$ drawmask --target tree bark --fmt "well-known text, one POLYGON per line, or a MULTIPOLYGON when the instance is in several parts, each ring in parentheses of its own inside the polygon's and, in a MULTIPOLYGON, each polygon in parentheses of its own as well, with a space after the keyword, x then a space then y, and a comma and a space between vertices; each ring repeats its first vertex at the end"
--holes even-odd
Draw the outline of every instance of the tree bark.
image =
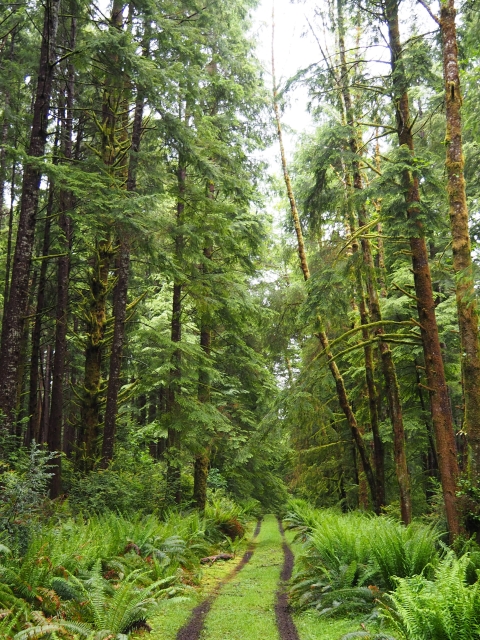
POLYGON ((478 306, 474 283, 469 226, 464 174, 464 161, 462 145, 462 127, 461 108, 462 104, 455 19, 456 13, 454 0, 445 0, 441 2, 440 24, 442 39, 444 80, 445 85, 446 125, 446 168, 448 183, 449 212, 452 240, 453 265, 456 276, 456 298, 460 336, 464 400, 464 429, 467 435, 468 453, 468 478, 475 487, 480 484, 480 354, 478 338, 478 306))
MULTIPOLYGON (((427 382, 429 389, 433 429, 435 433, 438 460, 447 520, 450 535, 453 540, 460 532, 457 495, 458 467, 452 416, 441 351, 441 347, 435 313, 435 307, 428 256, 423 224, 420 218, 420 197, 418 177, 407 169, 402 175, 408 219, 414 226, 417 235, 410 237, 410 243, 417 307, 423 345, 427 382)), ((393 95, 399 145, 408 149, 413 159, 414 149, 408 91, 408 82, 402 59, 402 48, 400 36, 397 0, 385 0, 385 14, 388 26, 392 73, 393 95)))
POLYGON ((53 211, 54 190, 52 182, 50 183, 48 203, 47 206, 47 216, 45 222, 44 235, 42 253, 42 260, 40 270, 35 318, 33 326, 31 341, 30 375, 29 388, 29 403, 28 407, 29 423, 26 440, 26 445, 29 446, 33 439, 40 443, 38 428, 40 416, 38 412, 40 407, 38 400, 39 386, 39 374, 42 325, 43 316, 45 308, 45 294, 48 263, 47 257, 49 253, 50 241, 51 218, 53 211))
MULTIPOLYGON (((117 262, 117 281, 114 291, 113 311, 114 315, 114 329, 107 392, 102 452, 102 465, 105 469, 113 457, 116 429, 116 421, 118 406, 118 397, 121 381, 120 377, 121 371, 127 309, 127 299, 130 264, 130 249, 127 231, 124 230, 121 234, 118 251, 117 262)), ((135 107, 131 146, 132 153, 130 158, 127 181, 127 192, 133 192, 136 188, 136 172, 137 160, 136 155, 139 151, 141 139, 144 103, 143 95, 139 95, 135 107)))
MULTIPOLYGON (((15 421, 16 387, 20 355, 22 330, 28 297, 28 285, 35 234, 36 218, 40 187, 41 172, 37 165, 27 162, 24 172, 20 208, 20 212, 9 297, 5 309, 5 320, 0 349, 0 359, 2 366, 0 373, 0 408, 4 414, 5 426, 12 431, 15 421)), ((39 68, 33 112, 33 118, 28 153, 30 157, 41 157, 44 153, 48 133, 47 130, 54 71, 55 49, 58 21, 59 0, 47 0, 45 6, 39 68)))
MULTIPOLYGON (((72 242, 72 223, 69 213, 73 206, 73 195, 63 188, 59 195, 59 215, 58 222, 60 229, 60 241, 61 251, 64 255, 59 256, 57 263, 57 291, 55 325, 55 338, 52 380, 51 406, 49 420, 49 450, 53 452, 60 452, 62 448, 62 438, 64 399, 65 371, 67 355, 67 338, 69 292, 70 254, 72 242)), ((62 127, 62 139, 63 155, 66 161, 72 158, 73 144, 73 129, 75 82, 75 69, 73 64, 69 61, 67 68, 66 92, 64 114, 64 121, 62 127)), ((53 473, 50 483, 50 496, 54 498, 59 497, 61 490, 61 455, 52 460, 53 468, 53 473)), ((72 15, 69 38, 69 47, 73 51, 76 41, 76 18, 72 15)))

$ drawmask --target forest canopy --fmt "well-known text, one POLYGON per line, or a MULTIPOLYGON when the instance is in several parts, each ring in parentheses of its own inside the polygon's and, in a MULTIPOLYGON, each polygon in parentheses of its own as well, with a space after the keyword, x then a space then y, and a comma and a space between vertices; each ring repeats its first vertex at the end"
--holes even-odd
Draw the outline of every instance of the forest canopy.
MULTIPOLYGON (((305 5, 307 25, 318 45, 318 62, 277 83, 274 65, 274 30, 272 69, 266 71, 259 62, 251 27, 255 0, 200 4, 194 0, 142 0, 103 6, 76 0, 3 4, 0 25, 0 284, 2 328, 0 352, 1 484, 9 496, 28 483, 33 495, 45 495, 73 513, 113 511, 161 514, 174 505, 205 511, 208 492, 219 491, 240 502, 255 498, 264 510, 281 511, 290 492, 316 505, 388 513, 409 524, 414 516, 438 518, 453 538, 477 533, 480 514, 480 358, 478 340, 478 2, 442 1, 439 7, 419 2, 337 0, 305 5), (295 135, 295 155, 283 152, 283 114, 299 85, 307 89, 312 130, 295 135), (281 165, 269 166, 259 151, 279 142, 281 165), (33 459, 43 469, 41 479, 31 478, 33 459)), ((20 516, 6 497, 0 505, 0 528, 20 516)))

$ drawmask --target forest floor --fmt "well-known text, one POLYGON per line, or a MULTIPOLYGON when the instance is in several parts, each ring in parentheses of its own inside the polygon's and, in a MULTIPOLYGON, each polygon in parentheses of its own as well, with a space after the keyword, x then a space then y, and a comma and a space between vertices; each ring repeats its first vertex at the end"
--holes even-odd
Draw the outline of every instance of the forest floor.
POLYGON ((347 633, 362 630, 358 619, 321 619, 312 612, 292 615, 288 607, 285 585, 291 575, 294 559, 291 545, 293 537, 289 532, 285 535, 275 516, 268 514, 252 534, 242 554, 234 561, 216 563, 205 569, 199 588, 193 589, 190 598, 166 600, 161 611, 150 623, 153 629, 149 640, 337 640, 347 633))

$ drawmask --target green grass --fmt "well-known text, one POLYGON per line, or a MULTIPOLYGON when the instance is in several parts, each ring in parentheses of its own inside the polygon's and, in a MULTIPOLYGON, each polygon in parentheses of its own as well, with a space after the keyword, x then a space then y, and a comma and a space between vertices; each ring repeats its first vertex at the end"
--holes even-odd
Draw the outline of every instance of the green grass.
POLYGON ((350 619, 329 619, 321 618, 313 612, 305 612, 294 616, 294 621, 298 631, 301 640, 337 640, 345 634, 357 631, 362 631, 359 621, 350 619))
POLYGON ((275 516, 266 516, 259 536, 255 544, 255 552, 251 560, 234 579, 223 587, 206 620, 206 627, 202 637, 206 640, 278 640, 274 610, 275 596, 278 586, 283 557, 280 534, 275 516))
MULTIPOLYGON (((282 541, 275 516, 265 517, 260 534, 254 544, 255 550, 252 559, 234 578, 222 587, 206 619, 202 640, 278 640, 274 608, 281 567, 283 563, 282 541)), ((159 613, 150 621, 153 631, 148 637, 152 640, 174 640, 180 628, 187 622, 194 607, 217 588, 220 581, 231 572, 236 564, 229 562, 216 564, 205 569, 200 588, 192 589, 192 596, 186 600, 173 600, 164 602, 159 613)), ((361 623, 365 616, 331 619, 320 617, 312 610, 293 615, 301 640, 338 640, 346 634, 362 630, 361 623)), ((291 543, 295 534, 289 530, 286 535, 295 552, 300 551, 300 544, 291 543)), ((369 631, 378 632, 376 625, 367 625, 369 631)), ((239 561, 244 549, 237 551, 239 561)))

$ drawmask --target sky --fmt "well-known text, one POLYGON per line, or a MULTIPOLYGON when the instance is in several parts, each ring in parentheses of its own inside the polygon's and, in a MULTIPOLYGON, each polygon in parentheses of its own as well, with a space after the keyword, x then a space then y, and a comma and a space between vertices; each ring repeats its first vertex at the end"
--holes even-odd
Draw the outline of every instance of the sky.
MULTIPOLYGON (((300 69, 306 67, 319 59, 319 51, 316 42, 309 31, 306 15, 313 14, 313 8, 316 3, 311 0, 298 0, 294 3, 289 0, 261 0, 259 6, 255 12, 253 30, 257 44, 257 54, 264 68, 266 84, 271 88, 271 49, 272 27, 272 1, 275 6, 275 61, 277 84, 292 76, 300 69)), ((312 124, 306 108, 307 102, 307 91, 297 86, 295 90, 289 94, 289 105, 284 114, 282 120, 287 129, 293 129, 291 133, 285 132, 285 144, 289 157, 293 152, 296 134, 311 128, 312 124)))

